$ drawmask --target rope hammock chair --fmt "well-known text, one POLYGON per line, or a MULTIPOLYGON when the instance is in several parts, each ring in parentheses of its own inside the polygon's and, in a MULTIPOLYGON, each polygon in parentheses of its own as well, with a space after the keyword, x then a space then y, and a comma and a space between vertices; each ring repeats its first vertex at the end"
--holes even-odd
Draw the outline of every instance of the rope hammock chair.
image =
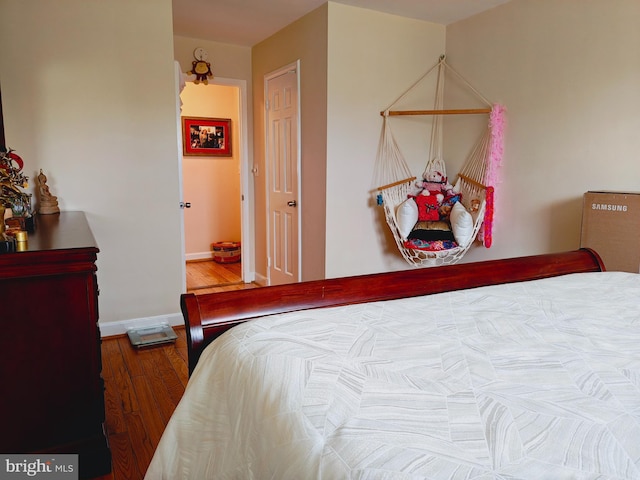
POLYGON ((405 92, 381 113, 383 120, 374 175, 377 195, 377 203, 384 207, 386 221, 394 236, 398 248, 407 262, 416 267, 428 267, 457 263, 477 239, 487 248, 491 247, 495 188, 503 151, 504 107, 500 105, 492 105, 465 80, 446 63, 444 54, 435 65, 421 77, 405 92), (442 125, 444 116, 456 114, 488 114, 489 120, 484 130, 460 170, 454 185, 448 184, 442 152, 442 125), (421 180, 413 176, 402 154, 391 129, 390 117, 401 115, 433 115, 429 156, 421 180), (475 94, 487 106, 483 108, 467 109, 443 109, 445 71, 449 71, 475 94), (437 69, 437 78, 434 110, 390 110, 402 99, 414 89, 430 74, 437 69), (440 191, 433 192, 434 187, 440 191))

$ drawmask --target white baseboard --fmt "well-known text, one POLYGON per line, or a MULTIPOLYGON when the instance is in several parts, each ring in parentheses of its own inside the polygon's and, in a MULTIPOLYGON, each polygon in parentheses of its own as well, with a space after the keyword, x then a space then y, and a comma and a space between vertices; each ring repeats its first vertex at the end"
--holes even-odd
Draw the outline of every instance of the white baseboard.
MULTIPOLYGON (((181 313, 163 315, 152 317, 139 318, 110 322, 99 322, 99 326, 101 338, 126 334, 128 329, 133 328, 140 328, 164 324, 175 326, 184 326, 184 320, 181 313)), ((206 254, 193 254, 187 255, 187 260, 196 260, 205 258, 209 254, 209 258, 213 258, 211 251, 206 254)), ((255 283, 261 286, 267 285, 267 278, 259 274, 255 274, 255 283)))
POLYGON ((133 328, 139 328, 165 324, 173 326, 181 326, 185 324, 182 316, 179 312, 175 314, 163 315, 152 317, 132 319, 112 322, 99 322, 99 326, 101 338, 126 334, 128 329, 133 328))
POLYGON ((255 277, 253 281, 257 284, 261 286, 267 286, 268 284, 268 278, 257 273, 257 272, 253 272, 255 277))
POLYGON ((206 252, 187 253, 185 256, 186 261, 205 260, 212 260, 213 258, 213 253, 212 251, 208 251, 206 252))

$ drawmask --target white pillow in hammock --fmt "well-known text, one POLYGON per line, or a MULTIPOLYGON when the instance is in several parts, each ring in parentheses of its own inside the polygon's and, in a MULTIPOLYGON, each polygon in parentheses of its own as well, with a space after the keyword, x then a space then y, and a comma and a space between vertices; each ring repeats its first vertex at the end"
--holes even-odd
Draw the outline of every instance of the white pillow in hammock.
POLYGON ((408 198, 397 207, 396 216, 396 221, 403 240, 406 240, 418 220, 418 208, 414 198, 408 198))
POLYGON ((472 215, 468 212, 462 203, 459 201, 454 204, 450 213, 450 221, 453 234, 455 239, 459 246, 464 248, 471 242, 474 228, 472 215))

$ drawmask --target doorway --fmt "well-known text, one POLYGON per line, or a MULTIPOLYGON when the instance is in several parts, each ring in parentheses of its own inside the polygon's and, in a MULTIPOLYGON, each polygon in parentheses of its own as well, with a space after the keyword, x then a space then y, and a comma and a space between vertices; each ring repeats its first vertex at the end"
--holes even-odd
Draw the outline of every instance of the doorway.
POLYGON ((197 292, 207 288, 248 283, 254 281, 253 262, 252 222, 249 209, 249 193, 246 120, 247 116, 246 99, 246 82, 242 80, 222 79, 217 78, 208 84, 194 84, 189 77, 180 95, 182 117, 212 119, 230 119, 229 139, 231 147, 230 155, 223 156, 183 154, 181 158, 181 179, 185 273, 185 290, 197 292), (240 262, 220 254, 214 246, 222 242, 230 242, 238 246, 240 262))

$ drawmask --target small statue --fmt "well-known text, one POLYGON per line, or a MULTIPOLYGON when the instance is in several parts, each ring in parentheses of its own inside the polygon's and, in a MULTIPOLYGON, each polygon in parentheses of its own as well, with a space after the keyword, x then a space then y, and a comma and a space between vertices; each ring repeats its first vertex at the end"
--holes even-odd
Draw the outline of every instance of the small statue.
POLYGON ((58 205, 57 197, 51 194, 49 188, 46 183, 48 178, 46 176, 40 168, 40 173, 37 178, 38 178, 39 190, 39 198, 40 202, 39 213, 42 214, 53 214, 61 212, 58 205))

